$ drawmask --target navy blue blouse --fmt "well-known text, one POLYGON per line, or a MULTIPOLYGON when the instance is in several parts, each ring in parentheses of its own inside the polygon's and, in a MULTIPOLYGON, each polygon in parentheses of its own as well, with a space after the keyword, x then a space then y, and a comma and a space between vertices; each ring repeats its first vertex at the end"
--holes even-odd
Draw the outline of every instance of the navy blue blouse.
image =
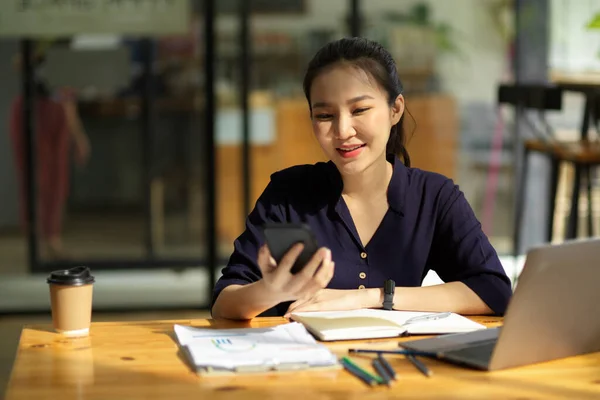
MULTIPOLYGON (((419 287, 429 270, 435 271, 444 282, 461 281, 470 288, 498 315, 504 314, 511 294, 511 286, 497 255, 463 194, 451 180, 441 175, 414 168, 407 168, 398 158, 392 157, 388 160, 393 163, 393 172, 387 193, 389 208, 376 232, 366 246, 362 244, 348 209, 342 197, 343 182, 335 165, 331 162, 296 166, 275 173, 247 219, 246 229, 234 243, 234 251, 214 288, 212 304, 224 288, 233 284, 247 284, 260 280, 261 274, 256 261, 258 250, 263 244, 262 226, 266 222, 291 222, 308 224, 315 234, 319 245, 330 248, 336 268, 328 287, 335 289, 382 288, 385 279, 393 279, 398 287, 419 287)), ((283 315, 290 303, 281 303, 273 310, 276 315, 283 315)))

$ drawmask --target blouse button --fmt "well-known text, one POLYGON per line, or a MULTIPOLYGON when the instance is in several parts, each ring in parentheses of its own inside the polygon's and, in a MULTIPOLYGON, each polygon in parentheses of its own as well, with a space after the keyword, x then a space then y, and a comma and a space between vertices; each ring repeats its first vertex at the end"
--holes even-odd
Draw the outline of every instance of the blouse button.
POLYGON ((361 285, 357 288, 360 289, 365 289, 365 286, 363 285, 361 285))
POLYGON ((366 277, 366 273, 364 272, 360 272, 359 276, 361 279, 365 279, 366 277))
POLYGON ((365 252, 361 252, 360 256, 362 259, 366 259, 367 257, 367 253, 365 252))

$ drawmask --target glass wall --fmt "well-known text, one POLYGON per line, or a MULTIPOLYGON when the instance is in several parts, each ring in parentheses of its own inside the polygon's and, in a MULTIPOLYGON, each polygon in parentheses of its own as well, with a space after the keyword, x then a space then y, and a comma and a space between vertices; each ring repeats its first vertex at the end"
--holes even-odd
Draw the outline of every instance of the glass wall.
MULTIPOLYGON (((42 263, 105 265, 115 269, 206 266, 210 245, 215 241, 220 265, 228 258, 235 238, 243 231, 246 214, 269 182, 270 174, 289 166, 326 160, 313 135, 301 83, 308 61, 324 43, 351 34, 352 0, 251 1, 248 31, 248 59, 242 59, 242 1, 215 1, 214 80, 206 81, 206 37, 203 1, 193 1, 186 33, 151 38, 125 35, 77 35, 60 39, 34 41, 36 91, 45 100, 36 107, 38 146, 35 156, 38 177, 37 230, 42 263), (249 169, 244 168, 243 95, 244 72, 249 72, 247 90, 249 138, 249 169), (215 88, 215 113, 207 112, 209 82, 215 88), (214 154, 210 145, 210 123, 214 119, 214 154), (213 180, 216 212, 209 211, 213 180), (216 167, 213 177, 209 163, 214 155, 216 167), (215 238, 208 228, 215 217, 215 238), (249 204, 244 203, 247 184, 249 204)), ((498 107, 498 84, 514 81, 515 25, 514 1, 504 0, 366 0, 359 3, 361 35, 381 42, 394 55, 405 90, 410 138, 408 146, 413 166, 447 175, 460 186, 500 255, 512 252, 515 175, 514 109, 498 107)), ((29 269, 23 158, 25 146, 18 116, 21 88, 18 39, 0 39, 0 274, 28 275, 29 269)), ((581 25, 592 26, 598 2, 577 3, 553 0, 550 4, 548 37, 539 39, 548 44, 547 59, 540 51, 532 69, 544 79, 559 71, 584 72, 599 67, 594 51, 581 46, 582 41, 597 47, 600 36, 581 25)), ((548 117, 560 138, 577 138, 584 99, 581 94, 565 94, 563 110, 548 117)), ((546 168, 535 159, 529 193, 541 193, 546 168)), ((559 192, 557 211, 561 216, 554 229, 563 229, 569 207, 566 185, 559 192)), ((525 211, 543 215, 524 224, 543 229, 545 213, 531 207, 525 211)), ((523 8, 523 22, 532 9, 523 8)))
MULTIPOLYGON (((450 2, 398 0, 376 0, 361 3, 361 35, 377 40, 390 50, 397 62, 412 120, 408 119, 408 130, 414 132, 408 146, 414 166, 443 174, 455 180, 465 193, 499 252, 508 254, 511 248, 513 195, 512 152, 508 122, 501 118, 497 107, 497 88, 499 83, 511 76, 510 43, 514 21, 511 2, 465 0, 450 2), (494 186, 488 188, 491 151, 493 141, 497 145, 500 163, 494 186)), ((301 85, 307 63, 320 46, 331 40, 350 35, 350 2, 345 0, 326 1, 305 1, 303 9, 290 14, 279 12, 267 14, 255 11, 252 16, 251 135, 251 205, 267 185, 271 173, 292 165, 319 161, 325 158, 312 134, 308 110, 301 85)), ((223 254, 227 254, 233 240, 243 228, 242 186, 223 182, 241 182, 240 146, 223 144, 219 148, 219 174, 227 175, 219 178, 219 236, 223 254)), ((231 73, 231 78, 220 77, 219 88, 221 98, 233 98, 238 92, 236 69, 232 66, 219 68, 222 73, 231 73)), ((233 17, 220 25, 221 35, 227 35, 235 43, 237 28, 233 17)))
MULTIPOLYGON (((35 118, 33 161, 37 177, 33 195, 37 220, 35 227, 38 255, 37 269, 41 271, 61 265, 84 264, 101 268, 120 268, 164 266, 195 266, 205 264, 206 248, 206 187, 204 110, 206 101, 200 2, 192 2, 191 12, 183 34, 150 37, 112 34, 79 34, 59 39, 51 37, 31 41, 35 101, 31 111, 35 118)), ((3 209, 0 218, 0 263, 14 273, 27 273, 29 268, 27 233, 35 226, 28 221, 27 207, 28 198, 26 152, 29 144, 21 115, 25 106, 22 95, 22 47, 20 41, 6 39, 0 44, 3 94, 1 101, 2 162, 1 167, 3 209)))
MULTIPOLYGON (((312 134, 308 108, 302 89, 302 80, 309 60, 320 47, 329 41, 349 34, 349 0, 316 1, 310 0, 285 2, 256 2, 251 14, 249 46, 251 50, 249 86, 250 166, 249 175, 251 208, 268 183, 272 173, 290 166, 324 160, 324 156, 312 134)), ((239 17, 226 12, 225 2, 219 4, 218 44, 219 60, 217 90, 219 109, 217 117, 217 146, 218 157, 217 174, 218 234, 221 256, 226 257, 230 254, 234 240, 243 231, 245 217, 242 160, 241 102, 239 97, 241 74, 239 58, 239 17)))

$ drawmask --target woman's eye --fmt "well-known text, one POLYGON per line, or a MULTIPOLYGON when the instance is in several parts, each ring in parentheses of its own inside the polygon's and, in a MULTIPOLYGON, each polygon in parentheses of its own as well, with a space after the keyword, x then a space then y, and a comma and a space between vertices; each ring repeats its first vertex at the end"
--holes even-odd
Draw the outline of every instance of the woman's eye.
POLYGON ((324 120, 331 119, 333 115, 324 113, 320 113, 315 115, 315 118, 319 120, 324 120))
POLYGON ((359 109, 355 109, 353 112, 354 115, 359 114, 361 114, 367 111, 370 108, 357 108, 359 109))

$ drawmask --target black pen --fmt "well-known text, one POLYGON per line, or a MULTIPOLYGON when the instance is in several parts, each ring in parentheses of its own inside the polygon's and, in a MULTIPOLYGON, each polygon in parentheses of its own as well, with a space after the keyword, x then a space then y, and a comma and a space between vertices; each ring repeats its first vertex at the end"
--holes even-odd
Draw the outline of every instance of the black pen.
POLYGON ((432 373, 424 364, 413 355, 406 355, 406 358, 418 369, 427 377, 431 377, 432 373))
POLYGON ((381 358, 376 358, 372 360, 372 364, 375 371, 379 374, 382 379, 382 383, 385 384, 389 387, 391 387, 391 384, 392 378, 389 373, 387 369, 383 364, 381 360, 381 358))
POLYGON ((378 353, 378 359, 379 359, 382 366, 384 367, 391 379, 396 380, 397 380, 397 375, 394 369, 384 357, 382 353, 378 353))
POLYGON ((442 353, 428 352, 408 350, 385 350, 363 349, 349 349, 349 353, 364 353, 385 354, 406 355, 410 355, 428 357, 441 359, 443 357, 442 353))

